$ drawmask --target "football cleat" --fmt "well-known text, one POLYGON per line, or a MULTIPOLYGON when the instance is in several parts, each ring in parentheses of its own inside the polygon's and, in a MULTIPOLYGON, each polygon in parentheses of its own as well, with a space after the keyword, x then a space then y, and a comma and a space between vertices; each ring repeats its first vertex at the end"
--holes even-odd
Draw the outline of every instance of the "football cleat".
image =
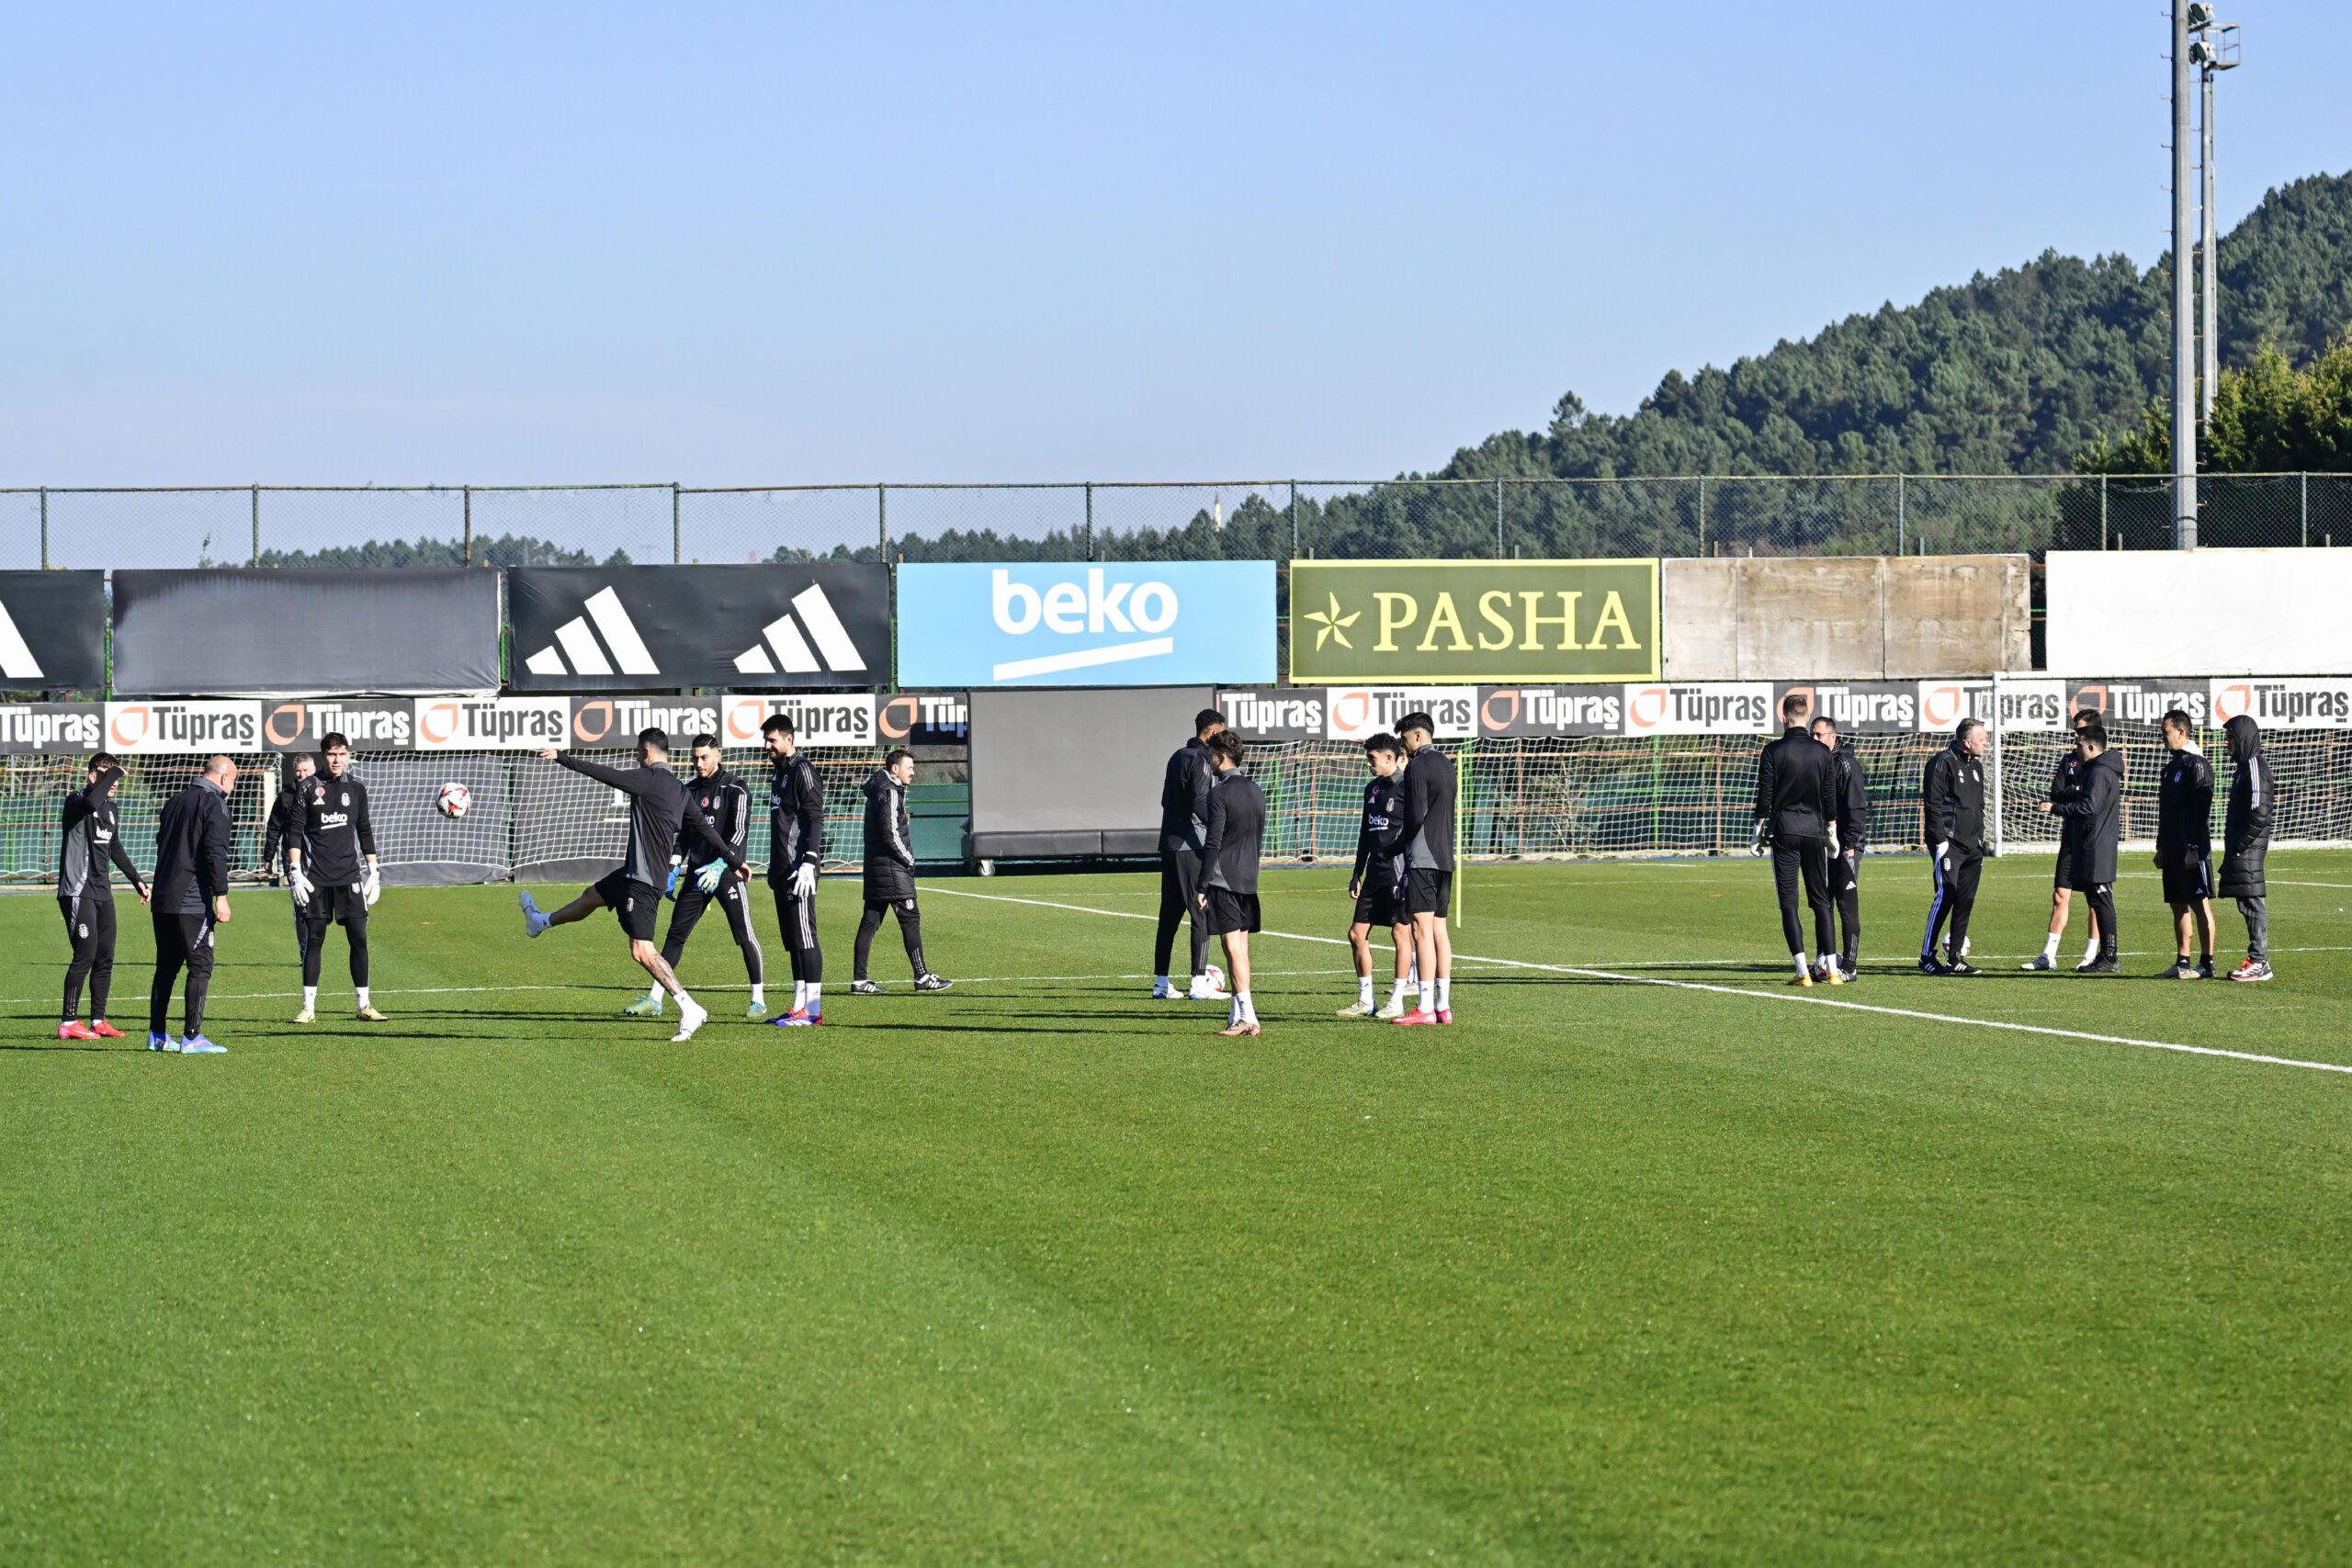
POLYGON ((2215 973, 2212 959, 2208 955, 2201 959, 2198 968, 2198 978, 2213 979, 2215 973))
POLYGON ((106 1039, 124 1039, 124 1032, 112 1026, 106 1019, 100 1018, 93 1021, 90 1027, 96 1036, 106 1039))
POLYGON ((882 987, 869 979, 858 979, 854 981, 851 987, 851 994, 858 996, 876 996, 885 994, 882 987))
POLYGON ((748 1006, 744 1016, 749 1021, 763 1021, 767 1015, 767 1009, 764 1001, 752 1001, 748 1006))
POLYGON ((2159 977, 2178 980, 2195 980, 2202 977, 2196 964, 2186 958, 2177 958, 2174 964, 2160 974, 2159 977))
POLYGON ((519 903, 526 920, 526 937, 537 938, 548 930, 549 917, 538 908, 533 897, 526 889, 519 893, 519 903))
POLYGON ((2079 974, 2096 972, 2101 961, 2100 956, 2095 953, 2086 955, 2083 961, 2075 966, 2075 972, 2079 974))
POLYGON ((1973 976, 1983 973, 1980 969, 1967 963, 1965 956, 1962 954, 1950 957, 1945 964, 1945 974, 1954 976, 1973 976))
POLYGON ((2028 971, 2047 972, 2055 970, 2057 966, 2055 960, 2046 953, 2038 954, 2019 966, 2021 970, 2028 971))
POLYGON ((313 1009, 306 1005, 298 1010, 291 1021, 295 1024, 307 1024, 315 1021, 315 1013, 313 1009))
POLYGON ((371 1005, 359 1005, 356 1010, 355 1017, 358 1021, 376 1022, 387 1021, 387 1016, 371 1005))
POLYGON ((821 1025, 824 1021, 820 1011, 815 1012, 796 1009, 782 1017, 771 1021, 771 1027, 802 1027, 821 1025))
POLYGON ((1151 994, 1152 999, 1185 999, 1184 990, 1165 980, 1156 980, 1151 994))
POLYGON ((1793 974, 1787 982, 1790 986, 1804 988, 1812 988, 1815 984, 1814 976, 1809 970, 1793 974))
POLYGON ((2229 981, 2245 982, 2260 982, 2271 980, 2274 973, 2267 961, 2248 957, 2236 968, 2231 971, 2226 977, 2229 981))
POLYGON ((1820 977, 1823 983, 1829 986, 1842 986, 1848 983, 1848 976, 1838 967, 1825 967, 1820 977))
POLYGON ((2120 972, 2120 964, 2116 956, 2103 955, 2078 968, 2076 973, 2101 975, 2112 975, 2120 972))
POLYGON ((82 1041, 100 1038, 93 1029, 76 1020, 66 1020, 60 1022, 57 1032, 57 1039, 82 1041))
POLYGON ((147 1049, 153 1052, 176 1052, 178 1048, 177 1041, 166 1033, 151 1032, 148 1040, 147 1049))
POLYGON ((1384 1006, 1371 1016, 1379 1021, 1396 1021, 1404 1018, 1410 1010, 1403 1002, 1395 1002, 1384 1006))
POLYGON ((1218 1036, 1226 1038, 1245 1037, 1259 1037, 1261 1032, 1260 1024, 1254 1021, 1243 1021, 1236 1022, 1218 1032, 1218 1036))
POLYGON ((708 1011, 699 1005, 682 999, 680 1005, 679 1030, 672 1038, 671 1043, 688 1042, 708 1019, 708 1011))
POLYGON ((1369 1018, 1375 1016, 1376 1010, 1374 1005, 1368 1001, 1360 999, 1346 1007, 1337 1010, 1337 1017, 1347 1020, 1369 1018))
POLYGON ((638 1017, 662 1017, 665 1007, 664 998, 657 993, 639 998, 623 1009, 624 1016, 638 1017))
POLYGON ((926 974, 915 981, 914 988, 917 992, 925 993, 944 992, 952 988, 953 981, 935 974, 926 974))
POLYGON ((1229 992, 1204 977, 1194 979, 1185 996, 1187 999, 1197 1001, 1209 1000, 1230 1000, 1229 992))
POLYGON ((1420 1007, 1397 1018, 1395 1021, 1397 1026, 1423 1026, 1435 1025, 1441 1021, 1439 1013, 1420 1007))
POLYGON ((1450 1008, 1439 1009, 1436 1016, 1438 1023, 1444 1025, 1450 1025, 1454 1022, 1453 1015, 1450 1008))
POLYGON ((1917 969, 1920 974, 1933 976, 1944 974, 1943 966, 1931 954, 1922 954, 1917 961, 1917 969))
POLYGON ((226 1048, 210 1041, 199 1033, 195 1035, 184 1037, 179 1043, 177 1049, 183 1055, 212 1055, 226 1054, 226 1048))

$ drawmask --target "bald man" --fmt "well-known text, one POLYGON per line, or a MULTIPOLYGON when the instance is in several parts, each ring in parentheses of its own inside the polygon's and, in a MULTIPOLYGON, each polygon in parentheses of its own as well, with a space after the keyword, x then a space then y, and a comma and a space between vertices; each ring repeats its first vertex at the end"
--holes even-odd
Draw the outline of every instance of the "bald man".
POLYGON ((151 912, 156 948, 156 967, 151 993, 149 1049, 188 1055, 225 1054, 225 1048, 208 1040, 202 1032, 204 1008, 213 966, 215 931, 232 919, 228 890, 229 848, 232 833, 228 802, 239 772, 232 758, 216 754, 199 775, 164 805, 159 821, 151 912), (172 994, 184 968, 186 975, 184 1033, 176 1039, 166 1033, 165 1023, 172 994))

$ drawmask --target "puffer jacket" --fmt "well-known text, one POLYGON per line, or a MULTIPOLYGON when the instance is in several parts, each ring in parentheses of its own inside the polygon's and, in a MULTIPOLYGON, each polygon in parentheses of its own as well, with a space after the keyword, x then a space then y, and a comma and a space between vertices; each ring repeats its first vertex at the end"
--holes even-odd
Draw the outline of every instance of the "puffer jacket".
POLYGON ((2222 862, 2218 877, 2218 895, 2233 898, 2266 897, 2265 860, 2275 816, 2275 784, 2270 766, 2261 750, 2259 727, 2249 715, 2231 718, 2225 726, 2226 749, 2234 767, 2225 811, 2222 862))
POLYGON ((877 768, 865 784, 863 897, 869 901, 902 902, 915 898, 914 859, 910 845, 911 823, 904 788, 887 768, 877 768))

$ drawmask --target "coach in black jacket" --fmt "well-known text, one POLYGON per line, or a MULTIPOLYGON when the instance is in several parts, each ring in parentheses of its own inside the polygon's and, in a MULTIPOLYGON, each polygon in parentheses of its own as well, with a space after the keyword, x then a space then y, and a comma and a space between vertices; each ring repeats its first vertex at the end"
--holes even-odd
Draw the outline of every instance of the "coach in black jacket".
POLYGON ((2211 817, 2214 783, 2212 770, 2193 739, 2194 724, 2186 711, 2177 708, 2165 713, 2160 727, 2168 752, 2159 775, 2154 863, 2162 874, 2164 895, 2174 915, 2177 956, 2170 978, 2211 978, 2215 925, 2211 906, 2211 817), (2199 944, 2200 962, 2192 964, 2188 955, 2193 923, 2199 944))
POLYGON ((228 802, 239 771, 232 759, 220 754, 209 760, 204 772, 164 805, 159 819, 151 912, 157 962, 151 991, 149 1049, 219 1055, 222 1049, 203 1038, 203 1015, 213 965, 215 930, 232 919, 228 891, 228 853, 232 833, 228 802), (164 1031, 169 1002, 183 968, 187 974, 183 1035, 175 1041, 164 1031))
POLYGON ((2265 861, 2275 812, 2275 784, 2270 765, 2263 753, 2258 725, 2251 716, 2230 718, 2224 728, 2228 753, 2235 767, 2225 810, 2222 863, 2217 879, 2220 895, 2234 898, 2248 929, 2248 957, 2226 977, 2235 981, 2267 981, 2272 975, 2267 957, 2267 888, 2265 861))
POLYGON ((865 803, 863 828, 863 910, 854 945, 854 992, 875 995, 881 989, 868 979, 869 954, 886 911, 896 914, 917 991, 947 990, 951 983, 929 971, 924 957, 914 874, 915 859, 911 847, 911 818, 906 796, 915 768, 910 751, 897 748, 864 785, 865 803))
POLYGON ((1755 852, 1760 855, 1769 842, 1774 863, 1774 877, 1784 937, 1796 971, 1790 984, 1809 987, 1814 983, 1796 902, 1800 879, 1814 918, 1815 942, 1829 984, 1841 984, 1844 977, 1834 961, 1837 951, 1829 885, 1829 829, 1837 815, 1836 767, 1833 756, 1804 728, 1811 705, 1808 694, 1792 691, 1781 702, 1784 734, 1765 747, 1759 758, 1755 808, 1755 852))
POLYGON ((1155 998, 1182 998, 1188 994, 1209 1000, 1219 995, 1204 974, 1208 932, 1197 909, 1196 896, 1213 777, 1206 742, 1226 729, 1225 716, 1213 708, 1196 713, 1194 738, 1170 756, 1166 767, 1161 795, 1159 838, 1160 893, 1154 956, 1155 998), (1189 986, 1175 985, 1170 977, 1174 939, 1179 922, 1191 919, 1189 986))
POLYGON ((2118 969, 2118 936, 2111 887, 2117 873, 2121 820, 2122 771, 2120 755, 2110 750, 2104 724, 2093 722, 2078 728, 2078 750, 2083 759, 2075 797, 2062 803, 2042 802, 2038 809, 2064 817, 2063 853, 2067 857, 2074 888, 2084 893, 2098 921, 2100 945, 2098 956, 2078 967, 2076 973, 2112 974, 2118 969))
POLYGON ((1982 760, 1990 741, 1984 721, 1968 717, 1957 727, 1951 743, 1929 761, 1924 773, 1922 788, 1923 834, 1930 853, 1933 895, 1917 967, 1925 974, 1978 974, 1966 961, 1963 951, 1984 852, 1984 778, 1982 760), (1944 963, 1938 962, 1936 941, 1948 917, 1944 963))

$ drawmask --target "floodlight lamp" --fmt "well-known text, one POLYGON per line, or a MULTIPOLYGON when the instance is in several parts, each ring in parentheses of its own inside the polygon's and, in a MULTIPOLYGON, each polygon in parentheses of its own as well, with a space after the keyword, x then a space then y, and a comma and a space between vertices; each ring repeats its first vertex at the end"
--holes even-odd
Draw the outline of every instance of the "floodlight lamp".
POLYGON ((2187 28, 2192 33, 2204 31, 2212 25, 2214 18, 2212 6, 2199 0, 2195 0, 2187 8, 2187 28))

